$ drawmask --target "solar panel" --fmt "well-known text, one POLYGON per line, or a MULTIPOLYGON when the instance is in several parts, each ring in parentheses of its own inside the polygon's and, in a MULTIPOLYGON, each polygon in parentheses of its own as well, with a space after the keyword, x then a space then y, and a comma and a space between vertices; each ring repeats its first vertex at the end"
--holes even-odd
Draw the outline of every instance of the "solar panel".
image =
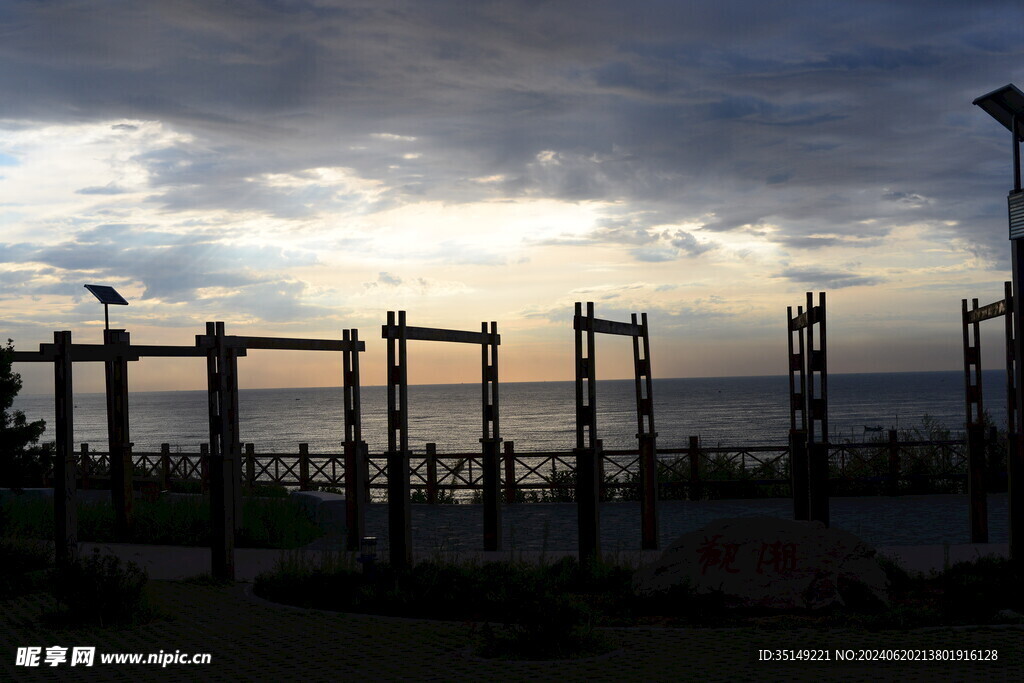
MULTIPOLYGON (((1014 115, 1021 116, 1024 112, 1024 94, 1011 83, 1005 86, 974 100, 973 104, 979 106, 1010 131, 1014 115)), ((1024 141, 1024 132, 1019 132, 1017 136, 1019 141, 1024 141)), ((1018 126, 1023 125, 1018 121, 1018 126)))
POLYGON ((128 305, 128 303, 113 287, 100 285, 93 285, 87 284, 83 286, 90 291, 101 303, 113 305, 128 305))

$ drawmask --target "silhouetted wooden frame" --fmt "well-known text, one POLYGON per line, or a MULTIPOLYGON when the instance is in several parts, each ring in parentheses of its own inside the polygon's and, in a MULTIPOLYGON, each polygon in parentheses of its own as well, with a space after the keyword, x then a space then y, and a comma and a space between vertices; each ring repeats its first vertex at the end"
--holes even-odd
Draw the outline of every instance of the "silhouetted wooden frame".
POLYGON ((819 520, 829 526, 829 452, 827 380, 826 309, 825 292, 819 292, 819 305, 814 305, 813 293, 806 292, 806 309, 799 306, 795 317, 791 306, 787 308, 790 404, 790 463, 795 520, 819 520), (794 334, 797 338, 797 351, 794 350, 794 334), (815 330, 817 330, 817 349, 815 343, 815 330))
MULTIPOLYGON (((1004 326, 1007 398, 1008 472, 1013 467, 1018 419, 1016 414, 1014 358, 1012 282, 1004 282, 1004 299, 985 306, 979 306, 979 300, 974 298, 970 309, 966 299, 962 299, 961 309, 965 384, 965 404, 968 460, 969 521, 972 543, 987 543, 989 536, 987 496, 985 486, 986 479, 983 386, 982 375, 980 322, 999 317, 1004 317, 1004 326)), ((1011 496, 1011 524, 1013 503, 1011 496)))
POLYGON ((600 528, 599 509, 601 485, 603 480, 602 443, 597 437, 595 337, 599 333, 632 337, 639 450, 639 470, 641 494, 641 538, 643 550, 659 548, 656 441, 657 433, 654 425, 652 383, 647 315, 642 313, 639 322, 637 314, 632 314, 630 324, 595 318, 594 302, 587 302, 586 315, 582 312, 582 302, 576 302, 573 324, 575 335, 576 445, 575 451, 577 478, 576 494, 579 534, 579 555, 581 563, 600 561, 600 528))
MULTIPOLYGON (((132 496, 130 444, 126 443, 128 416, 127 391, 127 362, 146 357, 207 357, 211 471, 211 569, 214 576, 234 579, 234 536, 237 521, 241 520, 241 449, 238 424, 237 358, 246 355, 248 349, 328 350, 352 353, 365 350, 365 344, 357 340, 357 331, 345 332, 343 340, 321 340, 226 336, 223 322, 206 324, 206 335, 197 335, 195 347, 132 345, 125 330, 107 330, 102 345, 72 344, 70 332, 54 332, 54 344, 41 344, 38 352, 13 352, 13 362, 53 362, 55 369, 55 411, 57 447, 55 462, 55 535, 57 561, 66 562, 77 556, 77 520, 75 506, 76 479, 73 446, 73 362, 105 362, 107 366, 108 435, 111 441, 112 499, 121 503, 117 517, 126 525, 132 496), (115 475, 114 468, 119 459, 123 464, 119 480, 115 475)), ((358 391, 346 385, 346 434, 360 434, 360 427, 349 422, 359 418, 358 391)), ((344 381, 358 381, 358 361, 356 357, 354 373, 345 372, 344 381)))
POLYGON ((388 311, 386 324, 382 326, 382 338, 387 339, 388 448, 387 465, 389 520, 389 552, 392 566, 411 567, 412 557, 408 423, 407 341, 412 340, 479 344, 481 348, 482 436, 483 511, 484 519, 483 543, 485 551, 500 550, 502 546, 499 454, 500 444, 498 349, 500 341, 496 322, 481 323, 481 332, 476 332, 407 326, 405 311, 388 311))

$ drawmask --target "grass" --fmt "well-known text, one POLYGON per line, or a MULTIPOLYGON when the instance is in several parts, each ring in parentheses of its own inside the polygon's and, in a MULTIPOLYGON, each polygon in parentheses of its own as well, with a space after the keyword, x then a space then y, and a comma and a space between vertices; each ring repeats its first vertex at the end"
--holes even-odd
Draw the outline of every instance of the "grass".
MULTIPOLYGON (((205 498, 168 498, 151 501, 136 499, 133 506, 132 519, 127 542, 170 545, 203 546, 210 544, 210 522, 209 501, 205 498)), ((245 497, 243 501, 243 524, 235 543, 241 547, 287 549, 305 545, 322 535, 322 531, 301 508, 285 498, 245 497)), ((36 497, 12 497, 0 505, 6 525, 6 534, 13 537, 48 539, 53 533, 53 507, 51 499, 36 497)), ((78 507, 78 537, 80 541, 113 542, 119 540, 114 529, 114 514, 112 504, 105 503, 81 503, 78 507)))

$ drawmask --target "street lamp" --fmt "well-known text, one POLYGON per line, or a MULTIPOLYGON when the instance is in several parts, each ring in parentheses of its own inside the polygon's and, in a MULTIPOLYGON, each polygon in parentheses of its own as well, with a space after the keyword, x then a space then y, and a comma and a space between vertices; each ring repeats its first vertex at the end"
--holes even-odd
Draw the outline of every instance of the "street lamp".
POLYGON ((1022 331, 1022 314, 1024 310, 1021 269, 1024 265, 1024 193, 1021 186, 1021 169, 1020 146, 1024 139, 1024 93, 1011 83, 974 100, 973 104, 980 107, 1011 132, 1011 141, 1013 156, 1013 187, 1008 196, 1009 237, 1011 242, 1013 292, 1012 296, 1014 373, 1013 378, 1014 413, 1016 417, 1014 433, 1008 435, 1010 442, 1008 453, 1009 515, 1009 547, 1011 560, 1015 562, 1024 560, 1024 471, 1024 439, 1021 434, 1024 411, 1024 335, 1022 331))

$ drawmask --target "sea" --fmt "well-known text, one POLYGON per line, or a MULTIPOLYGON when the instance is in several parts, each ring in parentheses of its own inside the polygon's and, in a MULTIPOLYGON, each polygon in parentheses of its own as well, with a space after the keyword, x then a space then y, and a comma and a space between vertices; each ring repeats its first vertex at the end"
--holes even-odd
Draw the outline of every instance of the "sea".
MULTIPOLYGON (((685 447, 690 436, 698 436, 706 448, 785 444, 789 427, 787 376, 742 377, 654 379, 652 395, 659 448, 685 447)), ((828 376, 830 440, 860 442, 877 435, 877 429, 899 429, 902 436, 929 438, 928 426, 949 430, 952 439, 962 435, 965 417, 963 371, 930 372, 835 374, 828 376)), ((340 453, 343 439, 343 397, 340 387, 318 388, 242 389, 239 394, 241 442, 254 444, 258 453, 297 453, 299 443, 307 443, 310 453, 340 453)), ((514 441, 516 452, 567 451, 575 446, 574 382, 503 382, 500 387, 500 436, 506 441, 514 441)), ((427 442, 434 442, 439 453, 478 453, 482 426, 480 385, 468 384, 418 385, 408 387, 410 448, 422 453, 427 442)), ((209 441, 206 391, 132 392, 129 397, 130 435, 136 452, 158 451, 162 442, 171 444, 172 452, 198 452, 200 444, 209 441)), ((635 448, 637 430, 634 380, 597 381, 598 436, 606 449, 635 448)), ((93 451, 106 451, 106 413, 103 393, 75 393, 74 443, 89 443, 93 451)), ((364 437, 372 454, 384 452, 387 445, 386 386, 369 386, 361 388, 364 437)), ((983 372, 984 404, 996 425, 1005 426, 1005 370, 991 370, 983 372)), ((49 427, 42 440, 53 439, 53 397, 49 395, 18 395, 13 406, 31 420, 44 419, 49 427)))

